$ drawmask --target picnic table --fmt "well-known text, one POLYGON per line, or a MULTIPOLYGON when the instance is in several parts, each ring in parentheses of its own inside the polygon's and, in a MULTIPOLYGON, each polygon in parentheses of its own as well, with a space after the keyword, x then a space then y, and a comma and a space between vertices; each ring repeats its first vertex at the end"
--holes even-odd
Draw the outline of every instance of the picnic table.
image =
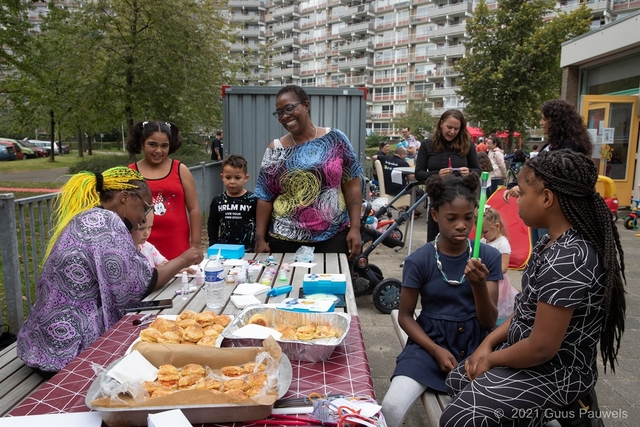
MULTIPOLYGON (((283 398, 303 398, 314 392, 321 394, 340 393, 346 396, 374 396, 373 384, 349 274, 349 262, 344 254, 315 254, 314 267, 293 267, 288 278, 293 290, 289 293, 270 298, 265 294, 256 295, 263 303, 277 303, 290 296, 298 297, 305 273, 336 273, 345 274, 347 281, 347 289, 344 299, 344 306, 335 309, 351 315, 350 329, 344 340, 325 361, 317 362, 292 361, 292 383, 283 398)), ((143 316, 147 311, 126 315, 56 375, 27 397, 9 412, 7 416, 23 416, 58 413, 85 412, 89 410, 85 404, 85 395, 96 376, 92 365, 107 366, 124 355, 131 345, 139 337, 140 327, 133 325, 132 321, 143 316)), ((181 288, 181 279, 177 277, 149 296, 147 300, 172 298, 174 307, 155 311, 153 313, 177 315, 186 309, 200 312, 206 309, 204 287, 199 288, 185 299, 175 293, 181 288)), ((235 285, 228 285, 225 292, 226 304, 216 313, 234 315, 242 311, 229 301, 235 285)), ((290 261, 292 254, 273 254, 276 264, 290 261)), ((257 258, 264 261, 268 254, 259 254, 257 258)), ((253 259, 254 254, 246 254, 245 259, 253 259)), ((243 423, 224 424, 237 427, 243 423)))

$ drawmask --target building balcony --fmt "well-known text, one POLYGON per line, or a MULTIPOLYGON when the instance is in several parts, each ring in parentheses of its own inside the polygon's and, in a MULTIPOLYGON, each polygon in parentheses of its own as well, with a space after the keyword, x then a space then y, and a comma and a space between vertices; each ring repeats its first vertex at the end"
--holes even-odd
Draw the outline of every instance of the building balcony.
POLYGON ((357 59, 353 59, 339 62, 338 65, 339 70, 355 70, 369 68, 373 66, 373 58, 359 58, 357 59))
POLYGON ((245 44, 241 43, 232 43, 230 46, 230 52, 240 52, 244 51, 247 47, 245 44))
POLYGON ((277 54, 270 57, 272 63, 277 63, 294 61, 298 61, 298 55, 297 53, 289 52, 290 53, 277 54))
POLYGON ((352 76, 344 79, 345 81, 345 85, 354 86, 363 86, 369 84, 371 84, 372 79, 368 76, 352 76))
POLYGON ((361 34, 373 34, 374 26, 372 22, 364 22, 357 24, 353 24, 339 30, 339 34, 341 37, 350 35, 354 37, 361 34))
POLYGON ((355 53, 364 52, 369 50, 373 50, 373 42, 369 40, 361 40, 363 41, 350 42, 346 42, 338 47, 338 53, 342 54, 349 53, 355 53))
POLYGON ((384 84, 400 82, 406 82, 409 76, 409 73, 401 73, 403 74, 398 74, 394 76, 390 76, 378 77, 374 76, 372 82, 375 86, 375 84, 384 84))
POLYGON ((430 19, 434 19, 447 17, 464 16, 470 16, 473 11, 473 3, 470 1, 465 1, 465 2, 453 4, 445 4, 441 6, 434 6, 433 8, 429 8, 427 12, 430 19))
POLYGON ((284 22, 273 25, 272 30, 273 34, 277 34, 281 32, 299 31, 299 23, 296 21, 291 21, 287 22, 284 22))
POLYGON ((344 11, 340 17, 340 19, 346 22, 360 21, 367 17, 371 17, 371 18, 375 16, 375 9, 373 3, 368 3, 368 4, 353 6, 344 11))
POLYGON ((370 99, 374 102, 382 102, 387 101, 385 102, 394 101, 403 101, 407 99, 407 97, 406 93, 396 94, 376 94, 374 93, 370 99))
POLYGON ((256 15, 245 15, 234 13, 236 14, 231 14, 229 17, 229 21, 232 23, 245 23, 258 22, 260 21, 260 17, 256 15))
POLYGON ((296 17, 300 16, 298 8, 298 5, 290 5, 290 6, 274 9, 272 10, 272 14, 274 19, 278 19, 296 17))
POLYGON ((460 86, 452 86, 454 87, 435 88, 430 91, 428 95, 428 97, 435 97, 454 96, 458 93, 455 93, 460 90, 460 86))
POLYGON ((466 28, 466 24, 460 24, 456 25, 439 26, 427 32, 429 39, 435 38, 444 37, 452 35, 464 35, 466 28))
POLYGON ((300 22, 300 29, 312 28, 318 26, 324 26, 327 22, 326 18, 320 18, 316 16, 314 21, 310 19, 303 21, 300 22))
POLYGON ((266 8, 266 2, 263 0, 228 0, 228 6, 231 8, 266 8))
POLYGON ((429 15, 426 13, 422 13, 420 14, 415 14, 417 15, 411 17, 411 24, 413 24, 413 25, 425 22, 429 22, 429 15))
POLYGON ((411 5, 414 5, 412 6, 427 4, 431 2, 431 0, 411 0, 411 5))
POLYGON ((320 9, 323 9, 327 7, 327 1, 321 1, 317 3, 319 4, 313 4, 315 3, 311 2, 304 7, 300 7, 300 13, 303 13, 313 11, 320 9))
POLYGON ((267 73, 267 77, 270 79, 273 78, 277 79, 279 78, 283 78, 292 77, 299 74, 299 69, 295 68, 286 68, 282 69, 276 69, 272 70, 267 73))
POLYGON ((244 28, 246 29, 241 29, 237 34, 238 37, 247 38, 252 38, 265 37, 265 31, 262 29, 258 29, 254 28, 248 29, 244 28))
POLYGON ((295 37, 289 37, 281 39, 278 40, 273 46, 274 49, 291 46, 294 46, 299 47, 299 41, 297 36, 293 36, 295 37))
POLYGON ((465 51, 465 46, 462 44, 454 46, 448 46, 435 49, 428 51, 428 57, 431 59, 451 57, 460 57, 464 55, 465 51))

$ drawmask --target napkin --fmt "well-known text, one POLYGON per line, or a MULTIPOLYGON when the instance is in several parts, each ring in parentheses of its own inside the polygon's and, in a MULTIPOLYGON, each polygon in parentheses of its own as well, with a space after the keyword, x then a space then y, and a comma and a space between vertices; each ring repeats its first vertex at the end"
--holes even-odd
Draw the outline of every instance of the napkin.
MULTIPOLYGON (((257 299, 254 295, 231 295, 230 300, 237 308, 241 309, 251 305, 261 304, 261 301, 257 299)), ((264 287, 268 289, 269 288, 263 285, 259 285, 264 287)))
POLYGON ((257 283, 243 283, 238 285, 233 292, 233 294, 240 295, 256 295, 268 292, 271 287, 257 283))
POLYGON ((277 340, 281 339, 282 334, 276 330, 259 325, 255 324, 248 324, 236 330, 233 334, 233 338, 244 338, 265 339, 269 336, 273 336, 277 340))
POLYGON ((402 176, 402 172, 401 171, 393 170, 392 169, 391 176, 392 183, 399 184, 403 184, 402 176))
POLYGON ((126 356, 106 374, 121 383, 130 382, 154 381, 157 377, 158 369, 154 366, 136 350, 134 350, 126 356))
POLYGON ((154 414, 149 414, 147 419, 148 427, 191 427, 192 425, 180 409, 177 409, 161 412, 154 414))

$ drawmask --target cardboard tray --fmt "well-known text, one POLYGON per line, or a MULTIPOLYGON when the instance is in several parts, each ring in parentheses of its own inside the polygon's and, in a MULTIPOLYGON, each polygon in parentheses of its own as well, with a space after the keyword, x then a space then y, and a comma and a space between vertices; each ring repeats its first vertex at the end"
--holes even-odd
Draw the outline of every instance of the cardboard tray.
MULTIPOLYGON (((128 407, 107 407, 94 405, 96 399, 101 398, 101 379, 104 374, 100 374, 93 382, 87 392, 85 402, 88 408, 99 412, 104 422, 111 427, 147 426, 147 414, 161 412, 174 409, 180 409, 192 424, 221 423, 261 419, 269 416, 273 409, 273 405, 276 399, 274 394, 273 398, 269 400, 270 404, 261 404, 249 400, 242 403, 178 404, 155 405, 128 407)), ((286 355, 282 354, 279 364, 278 375, 277 398, 281 398, 289 389, 292 379, 292 368, 291 363, 286 355)), ((210 393, 206 391, 189 391, 196 399, 210 393)), ((109 370, 123 358, 119 358, 105 369, 109 370)), ((234 351, 230 349, 213 349, 220 351, 234 351)), ((238 360, 238 364, 247 362, 238 360)))
POLYGON ((341 332, 339 338, 325 339, 320 339, 309 341, 293 341, 281 339, 277 340, 283 352, 292 360, 310 362, 324 361, 330 357, 336 346, 342 343, 350 328, 351 316, 342 312, 319 313, 309 313, 278 310, 276 305, 265 304, 247 307, 223 330, 221 335, 235 347, 257 346, 261 344, 261 339, 234 337, 234 332, 248 324, 250 318, 254 315, 260 313, 264 314, 270 327, 284 323, 297 327, 310 324, 323 325, 328 325, 341 332))

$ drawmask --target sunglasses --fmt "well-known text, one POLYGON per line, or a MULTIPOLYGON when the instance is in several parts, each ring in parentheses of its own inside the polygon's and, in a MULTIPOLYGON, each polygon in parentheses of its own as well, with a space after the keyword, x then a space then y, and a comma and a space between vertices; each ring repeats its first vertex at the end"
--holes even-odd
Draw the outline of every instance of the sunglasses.
POLYGON ((285 114, 289 115, 293 113, 293 112, 297 106, 303 103, 304 102, 298 102, 293 104, 289 104, 282 109, 277 110, 272 113, 274 117, 279 118, 283 116, 285 114))
POLYGON ((141 196, 134 192, 129 192, 129 194, 133 195, 139 198, 144 204, 146 208, 145 210, 144 217, 145 215, 145 219, 147 215, 153 211, 153 206, 147 203, 141 196))

